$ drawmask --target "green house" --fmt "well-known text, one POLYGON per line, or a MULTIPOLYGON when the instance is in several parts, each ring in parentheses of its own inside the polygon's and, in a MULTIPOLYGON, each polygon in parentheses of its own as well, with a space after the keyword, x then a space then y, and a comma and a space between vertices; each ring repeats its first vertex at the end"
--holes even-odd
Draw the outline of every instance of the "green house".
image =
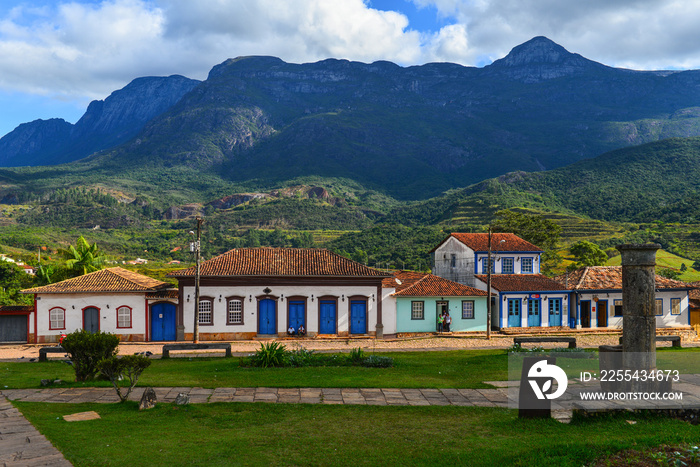
POLYGON ((450 332, 463 332, 486 331, 487 321, 487 292, 430 274, 407 271, 399 271, 391 278, 385 280, 384 287, 394 287, 396 291, 392 294, 396 301, 396 333, 414 333, 439 332, 438 323, 438 317, 444 312, 449 313, 451 320, 450 332))

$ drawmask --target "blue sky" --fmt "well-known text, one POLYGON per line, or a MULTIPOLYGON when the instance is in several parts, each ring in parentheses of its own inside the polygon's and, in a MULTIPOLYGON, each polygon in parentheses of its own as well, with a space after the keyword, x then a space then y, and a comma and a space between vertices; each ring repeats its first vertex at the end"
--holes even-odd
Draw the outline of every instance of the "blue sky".
POLYGON ((305 63, 334 57, 367 62, 384 59, 405 66, 441 61, 481 67, 505 55, 514 47, 536 36, 545 35, 570 51, 611 66, 639 69, 700 69, 700 2, 693 0, 263 0, 4 0, 0 1, 0 137, 22 123, 37 119, 62 118, 75 124, 93 99, 103 99, 138 77, 178 74, 204 80, 210 68, 226 59, 243 55, 274 55, 288 62, 305 63))

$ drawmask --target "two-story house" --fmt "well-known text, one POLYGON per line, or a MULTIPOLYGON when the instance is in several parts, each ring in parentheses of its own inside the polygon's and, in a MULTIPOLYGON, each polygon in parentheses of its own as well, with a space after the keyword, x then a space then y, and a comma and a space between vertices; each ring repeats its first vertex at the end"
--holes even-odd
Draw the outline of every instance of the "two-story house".
POLYGON ((491 273, 491 294, 497 294, 497 298, 492 299, 491 312, 492 328, 519 327, 548 327, 569 326, 572 322, 569 317, 570 292, 556 282, 540 274, 541 257, 543 250, 512 233, 453 233, 431 252, 433 271, 435 275, 483 290, 487 290, 489 266, 491 273), (491 256, 491 261, 489 265, 489 251, 491 256))

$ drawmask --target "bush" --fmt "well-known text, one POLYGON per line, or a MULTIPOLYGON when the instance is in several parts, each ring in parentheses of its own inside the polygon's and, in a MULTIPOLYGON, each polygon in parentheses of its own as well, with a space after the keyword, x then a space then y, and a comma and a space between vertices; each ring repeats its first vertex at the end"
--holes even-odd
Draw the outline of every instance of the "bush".
POLYGON ((286 347, 276 342, 271 342, 267 344, 261 344, 261 348, 251 357, 251 362, 252 366, 267 368, 268 367, 284 367, 288 359, 286 347))
POLYGON ((61 345, 69 355, 75 371, 76 377, 76 381, 85 381, 94 378, 98 371, 97 364, 102 360, 116 355, 119 342, 119 337, 113 334, 98 331, 97 333, 89 333, 84 330, 79 330, 67 335, 63 340, 61 345))
POLYGON ((121 402, 125 402, 133 389, 136 385, 139 377, 144 370, 151 364, 151 360, 144 356, 140 355, 129 355, 121 358, 114 356, 100 360, 97 365, 98 370, 109 379, 118 395, 121 402), (125 394, 122 394, 122 389, 120 381, 125 381, 125 376, 128 381, 128 386, 125 394))
POLYGON ((365 359, 364 350, 358 347, 359 348, 353 348, 349 354, 348 357, 349 362, 353 364, 361 364, 365 359))
POLYGON ((362 361, 362 365, 366 367, 379 368, 388 368, 393 366, 393 359, 390 357, 385 357, 381 356, 371 355, 362 361))
POLYGON ((286 360, 289 366, 300 367, 305 367, 313 365, 317 359, 313 351, 307 349, 298 344, 296 349, 292 351, 288 351, 286 355, 286 360))

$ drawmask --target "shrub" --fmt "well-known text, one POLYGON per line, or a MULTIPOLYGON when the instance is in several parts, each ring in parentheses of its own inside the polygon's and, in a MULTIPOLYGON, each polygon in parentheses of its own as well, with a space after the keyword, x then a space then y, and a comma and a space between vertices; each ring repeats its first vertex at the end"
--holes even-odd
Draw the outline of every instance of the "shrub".
POLYGON ((393 359, 390 357, 371 355, 362 361, 362 365, 366 367, 379 368, 388 368, 393 366, 393 359))
POLYGON ((94 378, 98 372, 97 365, 100 361, 116 355, 119 342, 119 337, 113 334, 100 332, 94 333, 90 333, 84 330, 79 330, 67 335, 63 340, 61 345, 69 355, 75 371, 76 377, 76 381, 85 381, 94 378))
POLYGON ((313 351, 307 349, 298 344, 296 349, 292 351, 288 351, 286 355, 286 359, 289 366, 300 367, 305 367, 313 365, 317 359, 313 351))
POLYGON ((265 368, 270 367, 283 367, 287 361, 287 351, 285 346, 275 342, 270 342, 266 344, 261 344, 261 348, 255 352, 255 353, 251 358, 251 365, 265 368))
POLYGON ((349 362, 353 364, 361 364, 365 358, 364 352, 363 349, 358 347, 359 348, 353 348, 349 354, 348 357, 349 362))
POLYGON ((140 355, 130 355, 120 358, 113 356, 100 360, 97 365, 98 370, 110 380, 121 402, 125 402, 133 389, 136 385, 139 377, 144 370, 151 364, 151 360, 144 356, 140 355), (125 394, 122 394, 122 389, 120 381, 124 381, 128 378, 128 386, 125 394))

